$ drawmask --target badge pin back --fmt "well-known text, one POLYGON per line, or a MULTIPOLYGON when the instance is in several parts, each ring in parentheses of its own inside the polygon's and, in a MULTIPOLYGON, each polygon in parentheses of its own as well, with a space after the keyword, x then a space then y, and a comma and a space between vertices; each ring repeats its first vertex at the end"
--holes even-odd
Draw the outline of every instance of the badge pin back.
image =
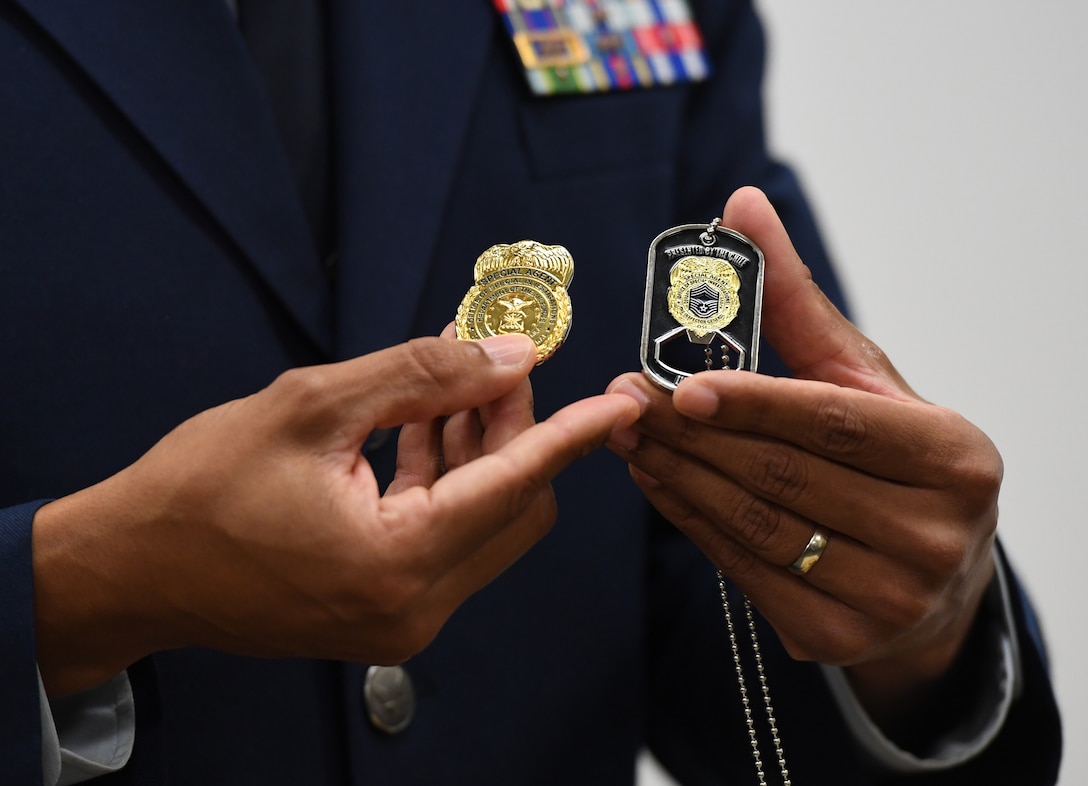
POLYGON ((511 37, 532 93, 542 96, 634 89, 705 80, 710 71, 701 34, 686 0, 493 0, 511 37))
POLYGON ((660 386, 672 390, 685 378, 701 371, 719 369, 757 371, 763 286, 764 260, 761 250, 746 237, 732 230, 721 227, 716 219, 709 224, 691 224, 670 228, 654 239, 649 248, 641 352, 642 368, 660 386))
POLYGON ((455 317, 456 334, 459 339, 474 340, 511 333, 525 333, 536 343, 538 365, 551 356, 567 338, 572 322, 572 306, 567 290, 574 276, 574 260, 563 246, 542 244, 528 239, 517 243, 494 245, 481 254, 474 267, 474 283, 462 300, 455 317))

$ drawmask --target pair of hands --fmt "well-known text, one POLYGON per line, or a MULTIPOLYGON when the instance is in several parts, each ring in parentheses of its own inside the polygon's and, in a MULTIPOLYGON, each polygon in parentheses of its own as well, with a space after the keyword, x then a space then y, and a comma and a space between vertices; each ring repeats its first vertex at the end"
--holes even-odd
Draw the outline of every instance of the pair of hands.
POLYGON ((993 569, 991 554, 1001 463, 987 437, 956 414, 919 400, 882 354, 822 298, 762 193, 746 188, 729 200, 723 222, 760 244, 767 259, 763 332, 800 380, 715 371, 686 380, 670 398, 636 373, 617 378, 606 395, 579 401, 534 426, 528 377, 536 354, 529 340, 516 335, 476 343, 424 339, 340 364, 290 371, 261 393, 199 414, 167 436, 136 464, 96 486, 41 508, 34 524, 39 665, 50 694, 61 695, 97 684, 149 652, 191 644, 263 656, 304 656, 373 662, 401 661, 426 646, 453 611, 542 537, 556 517, 549 479, 574 459, 604 442, 630 463, 635 481, 655 506, 687 534, 752 598, 794 656, 848 666, 860 698, 879 713, 946 672, 961 649, 993 569), (402 424, 396 479, 383 497, 360 447, 372 430, 402 424), (820 562, 803 578, 787 572, 818 524, 832 539, 820 562))

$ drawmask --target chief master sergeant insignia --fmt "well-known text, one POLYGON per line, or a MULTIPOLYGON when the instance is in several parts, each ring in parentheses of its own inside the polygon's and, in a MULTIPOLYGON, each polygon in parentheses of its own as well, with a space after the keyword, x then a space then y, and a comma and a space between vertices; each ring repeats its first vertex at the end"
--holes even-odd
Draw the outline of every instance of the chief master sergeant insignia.
POLYGON ((477 258, 474 270, 475 283, 466 294, 457 311, 455 325, 458 338, 473 340, 510 333, 523 333, 532 338, 537 347, 537 364, 541 363, 555 352, 569 334, 572 318, 571 302, 567 290, 575 273, 573 260, 567 249, 557 245, 544 245, 527 239, 511 245, 494 245, 477 258))
POLYGON ((686 328, 693 343, 703 343, 706 336, 727 326, 736 316, 739 310, 740 279, 735 269, 725 260, 699 256, 688 256, 679 260, 670 271, 670 287, 667 295, 669 312, 677 322, 686 328))

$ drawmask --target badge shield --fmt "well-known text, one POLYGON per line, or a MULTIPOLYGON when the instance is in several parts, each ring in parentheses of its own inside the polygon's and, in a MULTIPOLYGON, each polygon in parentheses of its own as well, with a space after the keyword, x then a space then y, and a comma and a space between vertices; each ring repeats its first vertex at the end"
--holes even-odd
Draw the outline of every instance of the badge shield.
POLYGON ((517 243, 494 245, 479 256, 474 267, 474 284, 465 295, 457 311, 455 319, 456 334, 459 339, 472 340, 512 333, 522 333, 530 337, 537 346, 537 365, 553 354, 565 340, 570 330, 572 319, 571 301, 567 290, 574 276, 574 262, 569 252, 560 245, 545 245, 528 239, 517 243))

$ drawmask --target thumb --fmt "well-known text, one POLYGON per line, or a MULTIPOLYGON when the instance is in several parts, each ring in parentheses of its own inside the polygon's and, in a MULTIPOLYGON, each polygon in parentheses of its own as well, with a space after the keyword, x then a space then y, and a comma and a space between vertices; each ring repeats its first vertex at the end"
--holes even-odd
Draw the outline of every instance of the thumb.
POLYGON ((844 317, 813 281, 810 270, 801 260, 777 214, 762 191, 752 186, 738 189, 730 198, 723 211, 723 225, 742 233, 762 249, 765 259, 765 272, 762 323, 763 335, 797 377, 829 382, 837 385, 894 397, 918 398, 881 350, 844 317))
POLYGON ((368 376, 370 384, 359 385, 356 401, 363 417, 372 416, 374 427, 391 427, 407 422, 417 422, 481 406, 506 394, 527 376, 536 361, 536 347, 531 339, 521 334, 511 334, 474 341, 429 338, 419 339, 375 353, 367 358, 373 362, 368 376))
POLYGON ((530 338, 514 333, 473 342, 439 338, 420 338, 340 363, 296 369, 285 373, 265 392, 265 396, 287 421, 297 423, 306 433, 334 433, 360 443, 374 429, 421 422, 483 405, 504 396, 526 378, 536 362, 536 346, 530 338))

